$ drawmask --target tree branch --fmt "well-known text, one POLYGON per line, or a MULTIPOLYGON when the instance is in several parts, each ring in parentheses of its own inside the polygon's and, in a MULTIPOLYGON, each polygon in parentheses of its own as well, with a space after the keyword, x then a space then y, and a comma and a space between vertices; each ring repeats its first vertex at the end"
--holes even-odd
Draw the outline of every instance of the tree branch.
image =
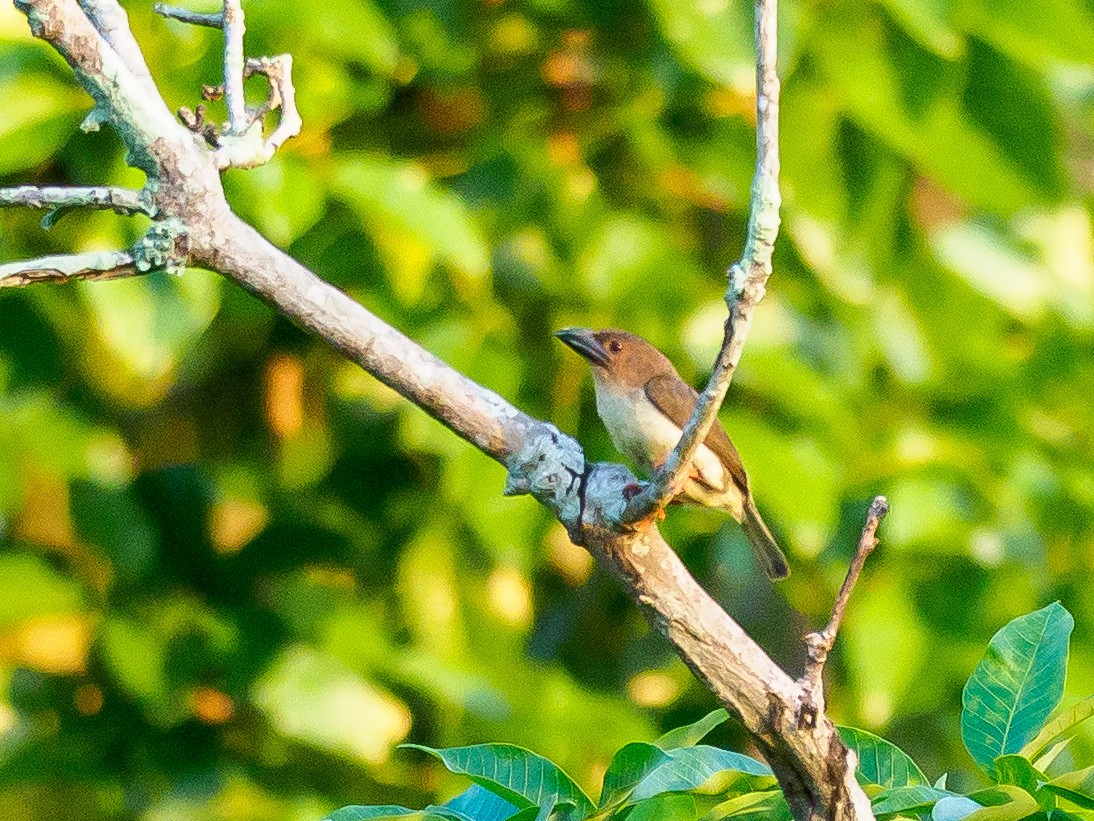
POLYGON ((52 256, 0 265, 0 287, 14 287, 49 281, 66 281, 79 279, 102 280, 122 278, 143 273, 137 270, 135 259, 131 253, 119 251, 105 251, 90 253, 52 256))
POLYGON ((756 0, 755 7, 757 146, 757 162, 752 184, 747 237, 741 259, 729 268, 726 301, 730 313, 725 324, 723 343, 709 379, 676 447, 646 487, 633 497, 624 514, 623 521, 629 523, 640 521, 663 509, 680 492, 690 466, 716 419, 740 359, 751 322, 753 310, 762 298, 772 270, 771 259, 780 224, 779 158, 778 141, 780 84, 776 70, 777 48, 777 0, 756 0))
POLYGON ((181 8, 170 6, 164 3, 158 2, 154 4, 153 10, 156 14, 191 25, 219 28, 223 26, 224 17, 222 13, 200 13, 181 8))
POLYGON ((823 630, 808 634, 805 638, 808 657, 800 684, 816 711, 823 711, 825 707, 822 677, 825 663, 834 645, 840 625, 854 587, 868 557, 877 546, 876 533, 881 521, 890 510, 885 496, 877 496, 872 502, 852 561, 833 607, 829 622, 823 630))
MULTIPOLYGON (((229 209, 218 174, 219 159, 169 114, 161 97, 151 95, 87 19, 75 0, 19 0, 36 35, 50 41, 65 57, 126 141, 131 163, 148 170, 155 222, 133 254, 85 255, 5 266, 8 277, 52 270, 45 278, 106 274, 105 260, 147 271, 149 266, 193 264, 219 271, 318 336, 508 469, 507 494, 531 493, 563 522, 575 543, 587 545, 609 567, 693 671, 745 723, 770 762, 796 819, 870 819, 870 804, 855 778, 855 762, 824 713, 806 713, 810 694, 783 672, 699 586, 651 523, 620 527, 634 475, 619 465, 587 465, 581 446, 551 425, 524 414, 501 397, 460 374, 271 244, 229 209)), ((704 409, 713 415, 740 355, 750 311, 762 294, 778 220, 777 157, 774 152, 778 85, 774 73, 774 0, 758 0, 760 154, 746 254, 731 273, 728 337, 704 409)), ((277 86, 283 113, 290 108, 287 60, 282 81, 271 75, 271 94, 277 86)))
POLYGON ((130 216, 140 214, 155 216, 155 209, 142 191, 115 187, 52 187, 20 186, 13 188, 0 189, 0 207, 27 207, 54 211, 81 208, 104 210, 112 210, 119 214, 130 216))

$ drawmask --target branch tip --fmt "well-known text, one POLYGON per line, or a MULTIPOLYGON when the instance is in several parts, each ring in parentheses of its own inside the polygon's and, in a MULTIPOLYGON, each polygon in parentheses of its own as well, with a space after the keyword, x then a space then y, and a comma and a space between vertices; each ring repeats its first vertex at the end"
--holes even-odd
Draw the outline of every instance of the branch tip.
POLYGON ((804 639, 808 657, 802 677, 799 681, 803 692, 802 716, 809 710, 823 710, 824 706, 822 677, 825 663, 835 643, 838 631, 855 585, 867 559, 878 544, 877 531, 881 521, 888 513, 890 508, 886 496, 878 495, 870 505, 855 553, 833 607, 829 621, 823 630, 808 634, 804 639))

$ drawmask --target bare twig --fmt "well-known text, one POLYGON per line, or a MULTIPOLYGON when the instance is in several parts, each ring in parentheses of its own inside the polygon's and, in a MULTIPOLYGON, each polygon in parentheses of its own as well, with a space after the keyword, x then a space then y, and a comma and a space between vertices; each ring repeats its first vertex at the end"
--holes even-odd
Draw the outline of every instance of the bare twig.
POLYGON ((885 496, 877 496, 870 506, 856 551, 833 607, 829 622, 823 630, 808 634, 805 638, 808 656, 803 675, 800 681, 804 693, 810 700, 814 711, 824 710, 823 685, 822 680, 824 665, 834 645, 840 625, 854 587, 868 557, 877 545, 876 533, 880 523, 890 510, 885 496))
POLYGON ((302 122, 296 106, 294 86, 292 80, 292 55, 283 54, 272 57, 254 58, 247 60, 247 68, 249 72, 266 76, 270 84, 270 94, 266 103, 253 113, 254 118, 260 119, 274 110, 280 109, 280 118, 278 126, 265 141, 264 150, 271 156, 288 139, 298 135, 302 127, 302 122))
POLYGON ((116 251, 52 256, 0 265, 0 287, 14 287, 49 281, 68 281, 80 279, 101 280, 121 278, 139 274, 134 257, 131 253, 116 251))
POLYGON ((143 214, 154 217, 155 209, 141 191, 115 187, 52 187, 20 186, 14 188, 0 189, 0 207, 15 206, 55 210, 82 208, 114 211, 119 214, 127 215, 143 214))
POLYGON ((240 0, 223 0, 222 26, 224 34, 224 63, 225 95, 229 118, 230 134, 238 136, 244 134, 251 124, 247 114, 244 93, 244 69, 245 63, 244 48, 245 21, 240 0))
POLYGON ((154 12, 164 17, 188 24, 193 25, 217 28, 222 28, 224 18, 222 13, 202 13, 168 5, 157 1, 153 8, 154 12))
POLYGON ((726 300, 729 310, 723 343, 706 387, 702 393, 676 447, 648 485, 631 499, 624 514, 623 522, 637 522, 664 508, 679 491, 694 458, 716 419, 741 356, 755 306, 762 298, 772 270, 771 259, 780 223, 780 209, 778 136, 780 83, 776 71, 777 45, 777 0, 755 0, 757 142, 757 162, 752 184, 747 238, 742 256, 729 270, 726 300))

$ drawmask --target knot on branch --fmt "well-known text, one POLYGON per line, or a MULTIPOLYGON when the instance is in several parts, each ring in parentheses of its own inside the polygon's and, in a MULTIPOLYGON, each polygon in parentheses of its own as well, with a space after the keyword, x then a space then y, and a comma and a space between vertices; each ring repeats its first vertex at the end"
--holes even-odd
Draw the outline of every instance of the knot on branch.
POLYGON ((132 248, 134 262, 137 270, 142 273, 159 270, 172 274, 181 274, 185 269, 189 253, 189 240, 185 227, 181 221, 173 218, 155 222, 141 239, 132 248))
POLYGON ((585 474, 584 452, 578 442, 551 425, 543 423, 538 432, 529 439, 519 451, 507 461, 508 475, 504 491, 505 496, 530 494, 552 511, 573 535, 580 524, 583 492, 582 481, 585 474))
POLYGON ((628 528, 627 519, 628 506, 634 497, 634 489, 638 481, 630 470, 622 465, 613 463, 597 463, 592 465, 587 477, 584 496, 585 504, 583 524, 596 528, 617 531, 628 528))

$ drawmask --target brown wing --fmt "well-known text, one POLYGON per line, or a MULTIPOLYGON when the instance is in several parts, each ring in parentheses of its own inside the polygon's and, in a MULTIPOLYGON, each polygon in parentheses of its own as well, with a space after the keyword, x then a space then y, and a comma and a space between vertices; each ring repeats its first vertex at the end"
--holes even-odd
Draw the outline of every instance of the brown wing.
MULTIPOLYGON (((690 386, 677 376, 668 374, 654 377, 646 383, 645 392, 650 401, 662 411, 674 424, 683 429, 691 415, 698 400, 698 393, 690 386)), ((720 422, 716 419, 707 436, 704 443, 719 459, 726 468, 738 488, 748 495, 748 481, 738 452, 720 422)))

